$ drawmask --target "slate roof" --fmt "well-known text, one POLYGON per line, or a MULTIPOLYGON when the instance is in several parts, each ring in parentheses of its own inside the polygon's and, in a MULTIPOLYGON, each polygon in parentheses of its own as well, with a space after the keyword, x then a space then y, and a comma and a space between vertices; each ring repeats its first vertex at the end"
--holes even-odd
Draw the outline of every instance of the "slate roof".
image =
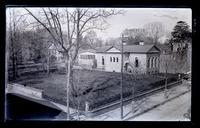
MULTIPOLYGON (((156 46, 154 45, 127 45, 123 47, 123 51, 125 52, 136 53, 147 53, 154 47, 156 46)), ((121 46, 116 46, 116 48, 118 48, 121 52, 121 46)), ((157 47, 155 48, 159 51, 160 51, 157 47)))
POLYGON ((102 47, 98 47, 94 48, 96 49, 96 52, 105 52, 112 47, 114 46, 104 46, 102 47))
MULTIPOLYGON (((146 53, 150 52, 150 51, 154 46, 158 51, 159 53, 160 49, 154 45, 126 45, 123 47, 123 51, 125 52, 134 53, 146 53)), ((121 51, 121 46, 117 45, 119 46, 111 46, 105 47, 101 49, 98 49, 97 53, 98 52, 103 53, 112 48, 113 47, 114 47, 121 51)))
POLYGON ((166 44, 156 44, 157 47, 162 51, 166 53, 170 53, 171 51, 170 46, 166 44))

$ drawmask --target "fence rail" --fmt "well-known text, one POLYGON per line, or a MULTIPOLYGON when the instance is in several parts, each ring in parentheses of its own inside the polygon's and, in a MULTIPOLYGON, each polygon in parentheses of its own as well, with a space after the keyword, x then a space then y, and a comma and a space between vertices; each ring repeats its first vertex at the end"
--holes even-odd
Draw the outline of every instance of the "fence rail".
MULTIPOLYGON (((47 70, 47 65, 43 63, 38 63, 36 64, 21 65, 17 65, 16 70, 17 68, 17 73, 18 75, 22 75, 28 73, 32 73, 36 72, 45 71, 47 70)), ((50 70, 54 70, 58 68, 60 64, 63 64, 61 63, 52 63, 50 66, 50 70)), ((10 64, 8 67, 8 71, 9 77, 12 77, 13 72, 13 68, 10 64)))

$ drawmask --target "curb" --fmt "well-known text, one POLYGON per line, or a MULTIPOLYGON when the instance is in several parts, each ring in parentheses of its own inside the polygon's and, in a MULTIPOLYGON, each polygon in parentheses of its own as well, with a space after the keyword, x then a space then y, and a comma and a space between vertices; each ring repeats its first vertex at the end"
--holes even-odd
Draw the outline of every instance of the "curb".
MULTIPOLYGON (((134 97, 135 99, 142 98, 144 96, 146 97, 147 95, 151 95, 150 96, 154 94, 156 94, 156 92, 165 88, 164 85, 160 87, 158 87, 148 91, 141 94, 139 94, 134 97)), ((87 111, 90 113, 92 114, 90 115, 94 115, 91 113, 94 113, 102 110, 108 108, 112 107, 116 105, 119 105, 120 103, 120 101, 116 101, 112 102, 106 105, 104 105, 98 108, 91 110, 87 111)), ((179 85, 179 84, 183 82, 181 81, 177 81, 170 83, 169 85, 168 83, 168 88, 172 88, 179 85)), ((125 97, 127 98, 123 98, 123 102, 125 105, 125 102, 130 102, 128 101, 132 100, 132 97, 125 97)))
POLYGON ((177 95, 162 102, 152 106, 152 107, 149 108, 143 111, 138 113, 138 114, 132 116, 126 119, 123 119, 123 121, 127 121, 131 119, 132 118, 134 118, 147 112, 162 105, 170 101, 183 95, 191 91, 191 89, 188 90, 183 92, 178 95, 177 95))

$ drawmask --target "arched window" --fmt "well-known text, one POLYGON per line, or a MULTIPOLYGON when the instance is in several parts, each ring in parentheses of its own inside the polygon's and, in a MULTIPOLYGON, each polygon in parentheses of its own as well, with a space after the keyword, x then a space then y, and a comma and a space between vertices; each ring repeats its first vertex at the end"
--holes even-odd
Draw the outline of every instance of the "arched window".
POLYGON ((102 65, 104 65, 104 57, 102 55, 102 65))
POLYGON ((113 57, 113 62, 115 62, 115 57, 113 57))
POLYGON ((150 58, 148 58, 147 63, 147 67, 150 68, 150 58))
POLYGON ((128 63, 125 63, 125 67, 124 65, 125 69, 126 72, 128 69, 128 63))
POLYGON ((110 57, 110 62, 112 62, 112 57, 110 57))
POLYGON ((154 57, 152 57, 151 60, 151 68, 155 67, 154 66, 154 62, 152 61, 154 61, 154 57))
POLYGON ((138 58, 136 56, 135 61, 135 67, 138 67, 139 65, 138 58))
POLYGON ((118 61, 118 56, 116 59, 117 63, 118 61))
POLYGON ((156 57, 154 57, 153 64, 154 64, 153 66, 155 69, 156 65, 156 57))
POLYGON ((149 68, 151 68, 151 58, 149 58, 149 68))
POLYGON ((159 57, 157 57, 157 67, 159 67, 159 57))

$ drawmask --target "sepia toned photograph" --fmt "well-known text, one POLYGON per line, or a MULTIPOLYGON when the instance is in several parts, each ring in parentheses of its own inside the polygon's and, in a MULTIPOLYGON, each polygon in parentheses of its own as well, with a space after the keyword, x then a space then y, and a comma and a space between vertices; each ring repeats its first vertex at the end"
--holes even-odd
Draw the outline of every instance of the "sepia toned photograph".
POLYGON ((36 120, 59 121, 191 121, 191 90, 192 84, 191 80, 192 50, 192 10, 189 8, 122 8, 68 7, 12 7, 6 6, 6 35, 5 66, 5 120, 36 120))

